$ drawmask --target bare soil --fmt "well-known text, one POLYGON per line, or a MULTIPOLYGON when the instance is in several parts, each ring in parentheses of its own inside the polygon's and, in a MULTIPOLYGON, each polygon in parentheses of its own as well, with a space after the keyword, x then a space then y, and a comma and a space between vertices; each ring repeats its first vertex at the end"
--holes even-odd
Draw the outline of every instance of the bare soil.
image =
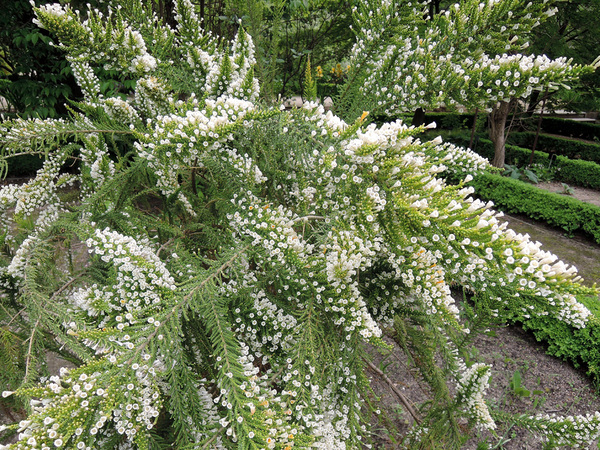
POLYGON ((535 186, 548 191, 565 195, 568 195, 579 200, 599 206, 600 206, 600 192, 596 190, 581 187, 569 186, 569 188, 573 191, 572 194, 567 193, 563 184, 564 183, 553 181, 540 182, 535 186))
MULTIPOLYGON (((600 410, 600 396, 591 381, 581 370, 546 353, 544 344, 537 342, 531 334, 516 326, 508 326, 490 330, 488 334, 479 335, 469 350, 469 363, 482 362, 492 366, 492 374, 486 398, 491 408, 515 415, 525 414, 530 415, 541 414, 576 415, 590 413, 600 410), (521 378, 521 386, 530 391, 530 396, 517 395, 510 384, 518 372, 521 378)), ((381 398, 377 405, 382 411, 380 423, 374 423, 372 431, 376 449, 401 449, 399 442, 414 421, 387 382, 373 371, 370 371, 374 393, 381 398)), ((425 386, 419 383, 415 375, 415 368, 410 366, 401 350, 395 345, 393 351, 387 355, 382 355, 373 349, 372 354, 375 366, 385 367, 385 373, 393 383, 415 407, 431 398, 425 386)), ((534 450, 543 448, 543 441, 541 437, 516 426, 509 421, 505 423, 497 423, 496 437, 487 432, 475 432, 461 449, 476 450, 480 442, 486 442, 488 446, 482 448, 510 450, 534 450)), ((598 449, 597 442, 589 442, 588 449, 598 449)), ((388 338, 388 343, 395 344, 388 338)))

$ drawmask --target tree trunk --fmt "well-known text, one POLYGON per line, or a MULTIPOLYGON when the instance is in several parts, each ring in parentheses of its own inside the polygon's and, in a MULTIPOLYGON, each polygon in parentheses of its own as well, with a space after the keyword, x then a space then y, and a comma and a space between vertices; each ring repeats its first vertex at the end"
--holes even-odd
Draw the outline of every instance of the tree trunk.
POLYGON ((469 145, 469 149, 473 150, 473 146, 475 134, 476 127, 477 125, 477 121, 479 110, 480 109, 476 108, 474 114, 473 122, 472 127, 470 141, 469 145))
POLYGON ((539 104, 541 100, 540 95, 540 91, 536 90, 534 90, 531 95, 528 104, 527 110, 525 113, 525 117, 531 117, 535 114, 535 109, 539 104))
POLYGON ((505 129, 508 116, 514 104, 515 100, 511 100, 510 102, 499 102, 493 109, 490 115, 490 130, 489 134, 494 146, 494 157, 492 163, 493 166, 503 168, 505 161, 505 144, 506 142, 505 129))
POLYGON ((424 124, 425 122, 425 111, 421 108, 417 108, 414 113, 411 124, 413 126, 419 126, 424 124))
POLYGON ((529 165, 533 164, 534 157, 539 137, 542 122, 543 118, 545 103, 547 99, 548 93, 548 88, 546 88, 542 102, 541 109, 537 125, 535 138, 533 144, 531 153, 529 161, 529 165))

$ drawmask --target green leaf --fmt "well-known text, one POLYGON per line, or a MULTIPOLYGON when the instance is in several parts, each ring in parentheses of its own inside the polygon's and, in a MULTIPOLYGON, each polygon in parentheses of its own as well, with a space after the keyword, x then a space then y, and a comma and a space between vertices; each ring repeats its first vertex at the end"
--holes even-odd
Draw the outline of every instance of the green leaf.
POLYGON ((538 184, 539 181, 537 176, 535 173, 528 169, 526 169, 525 168, 524 173, 530 181, 531 181, 536 184, 538 184))

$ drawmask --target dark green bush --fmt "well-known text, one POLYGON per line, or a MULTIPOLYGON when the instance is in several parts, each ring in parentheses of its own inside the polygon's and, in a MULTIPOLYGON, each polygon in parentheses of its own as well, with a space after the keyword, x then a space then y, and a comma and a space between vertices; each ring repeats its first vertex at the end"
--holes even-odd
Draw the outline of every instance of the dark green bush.
MULTIPOLYGON (((580 122, 568 119, 549 117, 544 117, 541 126, 543 131, 547 133, 558 134, 566 137, 570 137, 584 139, 592 141, 600 139, 600 124, 584 122, 580 122)), ((535 123, 537 126, 537 118, 534 118, 535 123)))
POLYGON ((578 160, 572 160, 563 156, 558 156, 555 163, 557 170, 555 176, 556 179, 564 182, 578 186, 586 187, 594 189, 600 189, 600 165, 590 161, 578 160))
MULTIPOLYGON (((513 145, 506 145, 505 162, 507 164, 515 165, 520 167, 528 164, 531 154, 531 150, 513 145)), ((493 144, 490 140, 479 138, 476 142, 473 150, 492 161, 494 155, 494 151, 493 144)), ((533 163, 548 165, 549 163, 549 157, 548 153, 540 151, 535 151, 534 156, 533 163)), ((469 141, 467 140, 466 143, 460 145, 468 145, 469 141)))
POLYGON ((600 353, 597 345, 600 340, 600 324, 597 319, 590 321, 584 329, 578 329, 543 315, 542 317, 533 317, 522 324, 524 329, 532 331, 538 341, 543 341, 548 343, 547 353, 557 357, 571 362, 577 367, 585 367, 588 376, 592 378, 596 385, 600 385, 600 353))
MULTIPOLYGON (((600 386, 600 352, 597 344, 600 340, 600 321, 596 318, 589 321, 585 328, 579 329, 558 321, 553 320, 545 315, 538 317, 533 317, 522 324, 524 329, 532 331, 538 341, 543 341, 548 344, 547 353, 572 363, 577 367, 583 367, 596 385, 600 386)), ((583 301, 590 310, 596 313, 591 303, 598 303, 596 299, 588 302, 583 301)))
POLYGON ((477 195, 486 200, 492 200, 498 208, 507 212, 524 214, 536 220, 544 221, 550 225, 564 229, 569 234, 578 231, 587 234, 600 244, 600 207, 585 203, 575 199, 549 192, 518 180, 491 174, 483 174, 475 178, 471 183, 475 188, 477 195))
POLYGON ((42 167, 43 163, 43 158, 39 156, 35 155, 23 155, 8 159, 8 165, 7 176, 12 177, 17 177, 30 176, 35 175, 36 171, 42 167))
MULTIPOLYGON (((568 157, 571 159, 580 159, 600 163, 600 145, 596 144, 583 142, 570 139, 543 135, 539 135, 537 148, 542 149, 546 152, 568 157)), ((519 133, 513 133, 509 135, 508 142, 511 144, 527 148, 532 148, 535 137, 535 132, 521 132, 519 133)))
MULTIPOLYGON (((533 164, 540 164, 546 167, 552 166, 556 170, 554 174, 554 179, 576 186, 586 187, 594 189, 600 189, 600 165, 594 162, 567 158, 563 156, 558 156, 550 163, 549 159, 550 155, 542 151, 537 151, 534 153, 533 164)), ((531 150, 512 145, 506 145, 506 164, 522 167, 528 164, 531 154, 531 150)), ((494 154, 493 144, 490 140, 480 138, 476 142, 474 150, 479 154, 491 160, 494 154)), ((458 145, 467 147, 470 139, 466 136, 451 135, 448 140, 458 145)))

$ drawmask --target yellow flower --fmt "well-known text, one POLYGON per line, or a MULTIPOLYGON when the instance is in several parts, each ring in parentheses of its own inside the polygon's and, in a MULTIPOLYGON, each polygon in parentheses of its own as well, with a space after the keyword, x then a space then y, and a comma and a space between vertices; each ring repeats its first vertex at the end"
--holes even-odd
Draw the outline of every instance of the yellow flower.
POLYGON ((340 63, 336 64, 335 70, 334 72, 337 77, 340 78, 343 76, 343 71, 342 67, 340 63))

